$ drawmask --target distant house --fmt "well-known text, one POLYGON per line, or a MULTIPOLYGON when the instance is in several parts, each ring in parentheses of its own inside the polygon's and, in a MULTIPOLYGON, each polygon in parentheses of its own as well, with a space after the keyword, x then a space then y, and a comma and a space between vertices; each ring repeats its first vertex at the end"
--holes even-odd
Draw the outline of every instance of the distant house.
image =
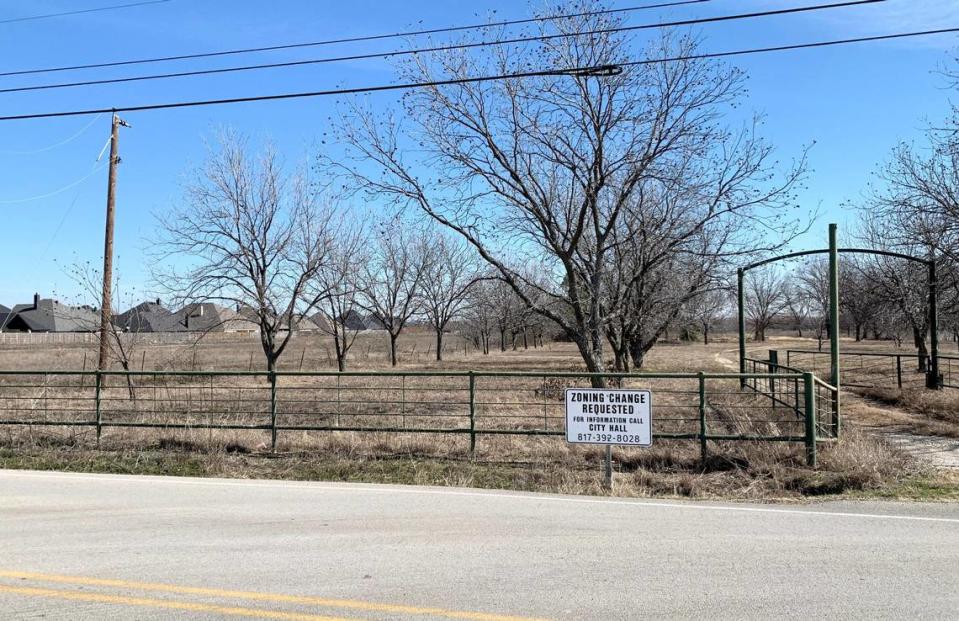
POLYGON ((157 300, 143 302, 114 317, 114 323, 118 329, 125 332, 142 333, 163 332, 170 324, 171 311, 162 306, 161 301, 157 300))
POLYGON ((324 313, 318 312, 309 317, 309 321, 315 325, 318 330, 328 333, 332 333, 332 324, 324 313))
POLYGON ((375 315, 371 313, 366 316, 365 322, 367 329, 372 330, 387 330, 386 325, 375 315))
POLYGON ((292 323, 294 331, 301 332, 314 332, 321 328, 314 322, 312 318, 299 313, 294 314, 292 323))
MULTIPOLYGON (((311 318, 295 312, 292 319, 292 327, 294 332, 311 332, 316 331, 318 327, 311 318)), ((250 323, 253 330, 259 330, 259 319, 257 311, 252 307, 244 305, 238 305, 236 311, 239 316, 250 323)), ((289 323, 285 312, 279 321, 279 330, 284 331, 289 323)))
POLYGON ((163 322, 161 331, 170 332, 251 332, 256 330, 256 324, 236 311, 208 302, 190 304, 173 313, 163 322))
POLYGON ((0 304, 0 332, 4 331, 11 309, 4 305, 0 304))
POLYGON ((15 332, 93 332, 98 329, 100 320, 99 313, 90 306, 71 306, 52 299, 41 299, 39 294, 35 294, 33 303, 16 305, 8 314, 4 331, 15 332))
POLYGON ((361 314, 354 310, 351 310, 339 318, 339 322, 346 328, 350 330, 359 331, 369 329, 367 322, 362 316, 361 314))

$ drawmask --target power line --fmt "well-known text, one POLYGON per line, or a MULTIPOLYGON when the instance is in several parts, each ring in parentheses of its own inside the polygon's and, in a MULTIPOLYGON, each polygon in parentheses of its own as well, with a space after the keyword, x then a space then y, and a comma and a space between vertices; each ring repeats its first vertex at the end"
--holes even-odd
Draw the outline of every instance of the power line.
POLYGON ((95 166, 88 174, 56 190, 40 195, 19 199, 0 200, 0 205, 9 205, 30 202, 47 198, 60 194, 82 183, 101 170, 106 164, 95 166))
POLYGON ((881 41, 951 33, 959 33, 959 27, 950 28, 795 44, 739 50, 630 61, 611 66, 600 66, 564 68, 418 82, 291 93, 204 100, 185 101, 106 108, 37 113, 18 115, 0 116, 0 121, 51 118, 120 112, 133 112, 241 103, 344 95, 414 89, 419 88, 485 82, 507 79, 553 76, 598 76, 615 74, 622 67, 659 64, 726 57, 843 45, 856 43, 881 41))
POLYGON ((0 20, 0 24, 40 20, 44 19, 82 14, 109 11, 148 5, 165 3, 171 0, 147 0, 145 1, 118 5, 78 10, 56 13, 0 20))
POLYGON ((237 49, 140 59, 34 69, 0 72, 0 77, 90 69, 215 57, 322 46, 444 33, 481 29, 491 27, 510 26, 543 21, 632 12, 660 8, 707 3, 713 0, 676 0, 672 1, 604 10, 521 19, 479 24, 383 34, 359 36, 355 37, 237 49))
MULTIPOLYGON (((83 188, 79 186, 76 191, 72 200, 62 214, 54 230, 38 259, 44 259, 52 246, 62 228, 75 206, 79 198, 83 188)), ((95 162, 91 171, 91 175, 95 173, 98 169, 97 162, 95 162)))
POLYGON ((97 115, 75 133, 67 138, 53 144, 41 148, 30 150, 0 150, 0 153, 10 155, 34 155, 52 150, 69 143, 78 138, 82 135, 99 119, 101 115, 97 115))
POLYGON ((485 41, 412 49, 285 62, 149 75, 82 81, 0 89, 0 93, 12 93, 132 82, 229 73, 310 65, 394 57, 521 43, 539 42, 557 39, 616 33, 658 28, 709 24, 736 20, 793 14, 884 2, 887 0, 848 0, 843 2, 720 16, 599 29, 594 30, 485 41))

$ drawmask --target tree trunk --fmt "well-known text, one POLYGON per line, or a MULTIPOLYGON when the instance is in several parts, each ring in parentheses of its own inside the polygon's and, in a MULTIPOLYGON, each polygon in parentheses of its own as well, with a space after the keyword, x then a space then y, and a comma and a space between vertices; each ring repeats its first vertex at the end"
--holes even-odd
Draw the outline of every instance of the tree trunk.
POLYGON ((396 342, 399 335, 395 335, 391 332, 389 332, 390 358, 391 362, 391 366, 396 367, 398 362, 397 357, 396 346, 396 342))
POLYGON ((626 357, 620 348, 613 347, 614 359, 614 371, 621 372, 625 372, 625 365, 626 357))
POLYGON ((704 322, 702 325, 703 329, 704 343, 705 347, 709 345, 709 324, 704 322))
POLYGON ((500 349, 501 353, 506 351, 506 340, 505 342, 506 334, 506 329, 501 327, 499 331, 500 335, 500 349))
POLYGON ((443 330, 444 329, 440 328, 436 330, 436 361, 442 361, 443 330))
POLYGON ((334 347, 337 365, 339 372, 345 371, 345 360, 346 356, 345 347, 345 342, 341 342, 339 331, 338 329, 334 328, 333 338, 334 336, 334 347))
POLYGON ((134 386, 131 375, 129 373, 129 362, 125 358, 121 360, 121 365, 123 369, 127 372, 126 379, 129 397, 132 401, 136 401, 136 398, 134 386))
POLYGON ((918 351, 918 370, 924 373, 927 369, 927 363, 928 351, 926 346, 925 335, 917 326, 913 328, 914 343, 918 351))
POLYGON ((640 339, 637 339, 629 343, 629 355, 634 369, 639 369, 643 368, 645 357, 646 349, 640 339))
MULTIPOLYGON (((585 363, 589 373, 605 373, 606 371, 602 353, 601 345, 597 347, 592 345, 581 337, 574 340, 585 363)), ((592 388, 606 388, 606 378, 602 376, 596 377, 595 376, 590 378, 592 388)))

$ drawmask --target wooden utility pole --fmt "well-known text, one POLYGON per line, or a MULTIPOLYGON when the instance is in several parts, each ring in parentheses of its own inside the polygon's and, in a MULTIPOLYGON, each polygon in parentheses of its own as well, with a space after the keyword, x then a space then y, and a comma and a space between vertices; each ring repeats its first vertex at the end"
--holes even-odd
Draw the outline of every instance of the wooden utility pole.
POLYGON ((112 284, 115 202, 117 167, 120 160, 118 150, 119 126, 130 126, 120 119, 118 115, 114 113, 112 117, 106 217, 104 246, 100 333, 99 346, 99 359, 98 370, 106 370, 108 366, 109 343, 108 339, 110 326, 112 319, 112 284))

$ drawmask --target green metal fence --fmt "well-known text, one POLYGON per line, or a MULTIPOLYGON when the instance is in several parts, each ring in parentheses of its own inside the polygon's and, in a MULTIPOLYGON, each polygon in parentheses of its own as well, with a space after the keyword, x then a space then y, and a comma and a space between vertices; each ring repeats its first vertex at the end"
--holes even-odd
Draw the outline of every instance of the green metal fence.
MULTIPOLYGON (((839 357, 844 386, 855 387, 890 387, 894 384, 897 388, 926 388, 926 371, 931 361, 931 356, 908 353, 841 351, 839 357)), ((829 351, 797 349, 785 349, 787 366, 810 371, 818 375, 829 370, 829 351)), ((939 354, 939 372, 941 376, 941 386, 949 388, 959 388, 959 357, 939 354)))
POLYGON ((710 441, 759 441, 804 443, 810 463, 815 461, 816 441, 837 436, 839 423, 832 424, 828 386, 810 374, 756 364, 756 372, 743 374, 685 373, 609 374, 529 372, 130 372, 0 371, 0 426, 81 426, 94 430, 98 440, 106 431, 126 428, 247 430, 268 433, 273 449, 285 432, 370 432, 446 434, 468 438, 471 453, 484 435, 562 436, 565 432, 565 388, 589 387, 599 380, 609 387, 647 389, 653 392, 653 435, 654 439, 699 441, 704 458, 710 441), (816 419, 819 410, 827 413, 826 425, 816 419))
MULTIPOLYGON (((744 387, 769 398, 771 408, 784 408, 799 415, 803 410, 806 397, 804 382, 789 378, 804 377, 807 371, 780 364, 776 350, 770 350, 770 358, 766 360, 751 358, 745 359, 747 369, 751 370, 751 377, 745 379, 743 383, 744 387)), ((811 398, 816 414, 816 437, 821 438, 839 438, 841 423, 841 407, 839 390, 813 374, 811 398)))

